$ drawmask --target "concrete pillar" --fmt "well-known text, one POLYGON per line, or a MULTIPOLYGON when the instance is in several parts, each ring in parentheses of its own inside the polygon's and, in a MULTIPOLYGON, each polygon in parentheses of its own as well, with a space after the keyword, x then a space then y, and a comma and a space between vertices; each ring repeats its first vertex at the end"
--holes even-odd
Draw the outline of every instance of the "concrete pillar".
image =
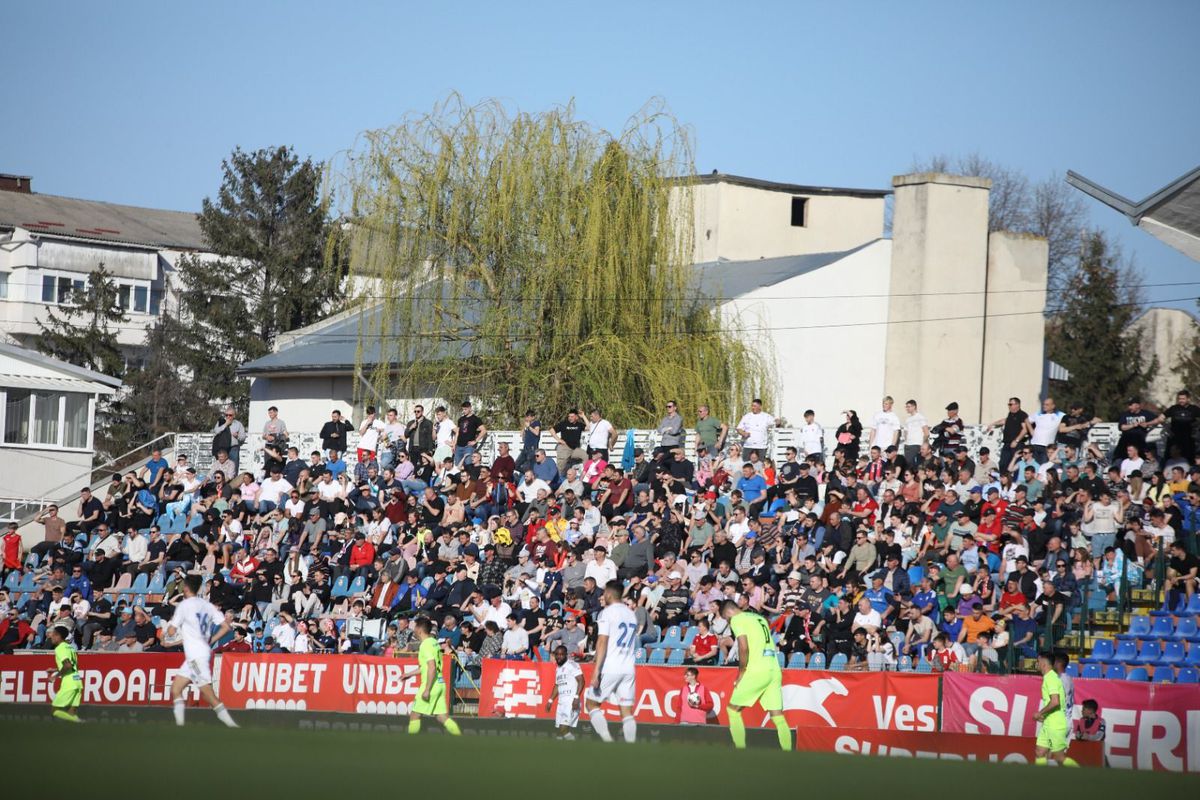
MULTIPOLYGON (((983 357, 983 422, 999 419, 1007 413, 1006 401, 1009 396, 1019 397, 1026 410, 1039 409, 1044 357, 1044 318, 1048 265, 1048 243, 1044 238, 1028 234, 993 232, 989 237, 986 308, 983 357)), ((1065 409, 1068 398, 1057 398, 1060 409, 1065 409)))
POLYGON ((886 345, 885 391, 894 397, 898 408, 908 399, 915 399, 932 424, 941 418, 944 406, 952 400, 959 403, 961 417, 970 424, 980 422, 983 340, 988 238, 988 202, 991 183, 989 179, 924 173, 894 177, 893 245, 886 345))

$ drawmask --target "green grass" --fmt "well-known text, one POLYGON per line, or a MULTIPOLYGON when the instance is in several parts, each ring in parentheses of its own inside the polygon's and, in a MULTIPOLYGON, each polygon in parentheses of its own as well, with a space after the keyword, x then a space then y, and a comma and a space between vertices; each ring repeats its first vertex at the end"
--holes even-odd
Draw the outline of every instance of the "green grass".
POLYGON ((0 721, 6 764, 5 795, 18 798, 62 796, 132 798, 318 797, 343 800, 350 795, 412 797, 414 792, 429 792, 425 797, 545 797, 630 799, 640 797, 762 798, 805 797, 903 797, 916 795, 985 798, 1044 797, 1179 797, 1196 796, 1196 777, 1119 770, 1069 769, 782 752, 756 748, 740 752, 712 745, 671 743, 605 744, 594 741, 561 742, 525 736, 465 736, 460 739, 424 732, 416 738, 392 731, 304 730, 258 727, 229 730, 206 723, 180 729, 163 722, 78 725, 8 718, 0 721))

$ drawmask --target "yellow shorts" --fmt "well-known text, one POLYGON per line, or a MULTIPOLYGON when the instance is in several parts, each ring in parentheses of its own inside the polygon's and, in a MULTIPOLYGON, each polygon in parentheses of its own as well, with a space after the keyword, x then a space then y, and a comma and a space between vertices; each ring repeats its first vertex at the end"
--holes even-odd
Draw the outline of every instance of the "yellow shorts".
POLYGON ((1068 728, 1065 722, 1057 722, 1051 721, 1043 723, 1036 739, 1037 747, 1046 749, 1050 752, 1061 752, 1067 750, 1068 744, 1068 728))
POLYGON ((80 705, 82 698, 82 680, 77 676, 69 676, 62 680, 61 684, 52 701, 52 708, 70 708, 80 705))
POLYGON ((734 688, 729 701, 732 706, 749 707, 757 703, 767 712, 778 712, 782 710, 782 675, 780 669, 764 670, 749 668, 734 688))
POLYGON ((411 713, 427 716, 435 716, 448 713, 446 705, 445 682, 437 681, 431 688, 428 702, 422 701, 423 689, 418 690, 417 696, 414 700, 411 709, 411 713))

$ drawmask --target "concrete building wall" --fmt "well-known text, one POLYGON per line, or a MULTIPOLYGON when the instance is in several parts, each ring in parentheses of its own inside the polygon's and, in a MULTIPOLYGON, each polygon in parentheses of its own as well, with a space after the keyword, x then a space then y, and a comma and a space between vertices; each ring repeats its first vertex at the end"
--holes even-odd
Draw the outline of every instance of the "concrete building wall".
MULTIPOLYGON (((1192 314, 1180 309, 1166 308, 1150 308, 1129 326, 1142 335, 1143 360, 1147 363, 1154 358, 1158 358, 1158 370, 1147 394, 1147 399, 1164 408, 1174 404, 1176 393, 1184 387, 1178 368, 1179 360, 1190 349, 1197 329, 1200 325, 1192 314)), ((1200 391, 1200 387, 1188 387, 1193 393, 1200 391)))
POLYGON ((988 203, 990 180, 929 173, 894 177, 893 248, 886 339, 885 391, 900 404, 909 398, 916 399, 932 422, 946 403, 957 400, 962 417, 968 422, 979 422, 981 407, 981 361, 988 238, 988 203))
MULTIPOLYGON (((803 424, 803 410, 813 408, 820 423, 834 427, 842 422, 842 410, 853 408, 860 412, 875 407, 884 390, 884 357, 892 242, 880 240, 826 267, 753 292, 727 303, 724 310, 728 327, 768 329, 749 340, 760 347, 765 339, 774 366, 777 390, 775 407, 767 410, 796 426, 803 424), (859 299, 852 304, 836 298, 853 292, 878 296, 859 299)), ((749 397, 741 402, 748 408, 749 397)))
POLYGON ((89 483, 93 457, 92 451, 29 449, 8 446, 3 449, 4 468, 0 484, 0 497, 38 499, 46 498, 50 492, 78 479, 81 487, 89 483))
POLYGON ((348 376, 300 376, 257 377, 251 380, 251 397, 247 428, 253 432, 261 431, 267 420, 267 409, 273 405, 278 407, 280 416, 287 424, 290 431, 316 433, 328 421, 333 410, 339 410, 344 418, 359 422, 366 405, 396 408, 401 419, 411 419, 413 405, 422 404, 431 419, 436 405, 446 405, 451 416, 456 418, 459 413, 458 401, 454 403, 434 397, 421 397, 394 399, 383 402, 361 399, 354 405, 355 388, 353 379, 348 376))
POLYGON ((883 237, 885 198, 830 194, 796 194, 729 183, 719 182, 695 186, 693 190, 693 210, 695 218, 694 262, 701 263, 720 259, 747 260, 792 255, 848 250, 883 237), (796 227, 790 223, 793 197, 806 197, 805 225, 796 227))
POLYGON ((1031 235, 995 232, 989 235, 987 279, 986 314, 983 343, 983 384, 981 421, 986 422, 1002 418, 1007 412, 1006 399, 1011 396, 1021 397, 1025 409, 1038 408, 1036 401, 1041 388, 1044 357, 1044 316, 1048 262, 1048 245, 1045 239, 1031 235))

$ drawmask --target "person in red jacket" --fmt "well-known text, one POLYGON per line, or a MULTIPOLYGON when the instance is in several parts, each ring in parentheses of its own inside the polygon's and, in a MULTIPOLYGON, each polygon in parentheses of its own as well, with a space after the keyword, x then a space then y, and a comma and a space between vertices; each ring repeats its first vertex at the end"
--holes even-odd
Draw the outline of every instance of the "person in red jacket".
POLYGON ((680 694, 676 719, 677 724, 684 725, 702 725, 707 724, 709 716, 713 714, 714 702, 712 694, 704 685, 699 682, 699 671, 693 667, 689 667, 684 674, 684 684, 680 694))
POLYGON ((14 650, 23 646, 32 638, 34 631, 20 616, 17 608, 10 608, 6 618, 0 621, 0 655, 12 655, 14 650))
POLYGON ((23 544, 22 538, 18 532, 17 522, 9 522, 7 530, 3 537, 3 577, 7 577, 8 572, 22 569, 23 544))
POLYGON ((357 531, 349 556, 349 568, 357 574, 365 574, 371 567, 375 558, 375 546, 367 540, 364 533, 357 531))

